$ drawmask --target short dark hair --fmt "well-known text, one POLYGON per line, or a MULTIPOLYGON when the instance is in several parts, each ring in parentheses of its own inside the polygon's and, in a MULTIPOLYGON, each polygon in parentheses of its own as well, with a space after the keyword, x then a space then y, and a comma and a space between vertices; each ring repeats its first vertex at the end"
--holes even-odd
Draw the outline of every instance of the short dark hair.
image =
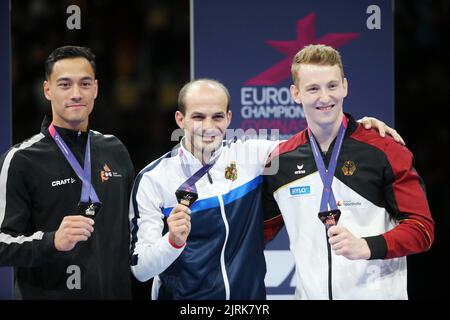
POLYGON ((80 57, 88 60, 93 69, 95 75, 96 70, 95 57, 90 48, 77 46, 64 46, 56 49, 49 55, 45 62, 45 74, 46 80, 49 80, 51 75, 54 63, 60 60, 70 58, 76 58, 80 57))
POLYGON ((218 81, 214 79, 206 78, 200 78, 191 81, 187 83, 183 86, 179 92, 178 97, 178 110, 183 114, 185 114, 186 109, 185 98, 188 91, 191 86, 198 83, 209 83, 217 86, 222 89, 222 90, 225 94, 227 99, 227 107, 226 111, 228 112, 230 109, 230 105, 231 99, 230 94, 228 90, 225 85, 218 81))

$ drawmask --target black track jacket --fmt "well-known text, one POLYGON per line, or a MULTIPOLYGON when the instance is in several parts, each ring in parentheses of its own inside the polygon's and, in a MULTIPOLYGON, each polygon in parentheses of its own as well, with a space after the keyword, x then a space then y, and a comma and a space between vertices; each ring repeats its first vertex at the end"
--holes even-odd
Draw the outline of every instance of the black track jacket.
MULTIPOLYGON (((48 132, 49 118, 45 117, 40 133, 8 150, 0 159, 0 266, 14 266, 15 280, 15 294, 17 299, 131 299, 129 262, 128 258, 129 240, 128 205, 134 175, 134 169, 126 147, 114 136, 90 131, 91 151, 92 184, 103 206, 95 218, 94 231, 87 241, 77 243, 74 249, 68 252, 60 252, 55 249, 54 242, 55 233, 65 216, 79 214, 77 208, 80 197, 82 184, 48 132)), ((87 134, 65 129, 56 128, 83 168, 87 134)))

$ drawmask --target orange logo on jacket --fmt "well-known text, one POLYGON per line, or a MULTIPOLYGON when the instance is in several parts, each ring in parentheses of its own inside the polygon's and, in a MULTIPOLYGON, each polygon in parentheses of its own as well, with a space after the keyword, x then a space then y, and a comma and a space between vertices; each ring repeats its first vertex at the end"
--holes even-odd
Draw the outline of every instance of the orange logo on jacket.
POLYGON ((110 169, 106 163, 105 164, 102 171, 101 170, 100 175, 102 182, 102 183, 108 180, 109 180, 109 178, 113 176, 113 175, 110 169))

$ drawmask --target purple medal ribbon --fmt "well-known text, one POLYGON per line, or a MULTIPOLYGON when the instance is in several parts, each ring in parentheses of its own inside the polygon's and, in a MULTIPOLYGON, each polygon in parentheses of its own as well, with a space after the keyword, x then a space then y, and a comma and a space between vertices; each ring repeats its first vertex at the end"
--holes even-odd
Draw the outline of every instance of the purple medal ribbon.
MULTIPOLYGON (((179 190, 183 190, 197 193, 197 190, 195 184, 200 178, 204 176, 215 163, 215 159, 202 167, 197 171, 182 184, 178 189, 179 190)), ((190 175, 188 174, 187 173, 187 169, 184 163, 182 161, 182 166, 183 170, 188 177, 190 175)))
POLYGON ((328 211, 328 204, 331 210, 336 210, 337 206, 335 198, 332 189, 332 183, 340 151, 345 133, 346 128, 347 124, 347 119, 344 115, 336 140, 332 153, 328 169, 326 168, 322 157, 319 151, 319 148, 315 139, 309 128, 308 127, 308 132, 311 144, 316 165, 318 169, 321 179, 323 183, 323 189, 320 207, 320 211, 328 211))
POLYGON ((80 202, 84 203, 88 203, 89 199, 94 203, 100 203, 99 199, 91 183, 91 168, 90 145, 90 136, 88 132, 85 154, 84 166, 83 170, 72 152, 68 147, 59 134, 52 123, 48 129, 50 134, 63 154, 66 159, 69 163, 79 178, 82 182, 82 189, 80 202))

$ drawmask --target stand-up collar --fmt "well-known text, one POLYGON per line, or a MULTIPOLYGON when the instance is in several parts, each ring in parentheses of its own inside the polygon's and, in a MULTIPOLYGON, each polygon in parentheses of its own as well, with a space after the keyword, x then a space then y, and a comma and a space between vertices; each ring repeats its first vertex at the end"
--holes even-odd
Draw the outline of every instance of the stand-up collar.
MULTIPOLYGON (((85 132, 63 128, 54 126, 58 133, 61 137, 72 150, 78 159, 79 156, 77 150, 79 150, 80 155, 84 155, 85 148, 89 131, 85 132)), ((41 127, 41 132, 48 137, 51 137, 48 128, 53 120, 50 114, 46 114, 42 122, 41 127)))
MULTIPOLYGON (((189 167, 189 168, 192 173, 194 172, 203 166, 202 162, 197 158, 189 150, 185 148, 185 138, 184 136, 180 142, 180 148, 178 149, 178 153, 180 157, 180 161, 182 161, 182 165, 189 167)), ((209 161, 212 162, 212 161, 216 161, 219 157, 221 153, 223 148, 221 142, 218 149, 214 151, 213 155, 212 156, 209 161)))
MULTIPOLYGON (((86 139, 88 134, 89 130, 85 132, 76 130, 73 130, 56 126, 54 125, 58 132, 64 140, 69 139, 82 138, 86 139)), ((50 136, 48 129, 52 121, 52 119, 51 115, 47 114, 46 114, 42 122, 41 127, 41 132, 47 136, 50 136)))

